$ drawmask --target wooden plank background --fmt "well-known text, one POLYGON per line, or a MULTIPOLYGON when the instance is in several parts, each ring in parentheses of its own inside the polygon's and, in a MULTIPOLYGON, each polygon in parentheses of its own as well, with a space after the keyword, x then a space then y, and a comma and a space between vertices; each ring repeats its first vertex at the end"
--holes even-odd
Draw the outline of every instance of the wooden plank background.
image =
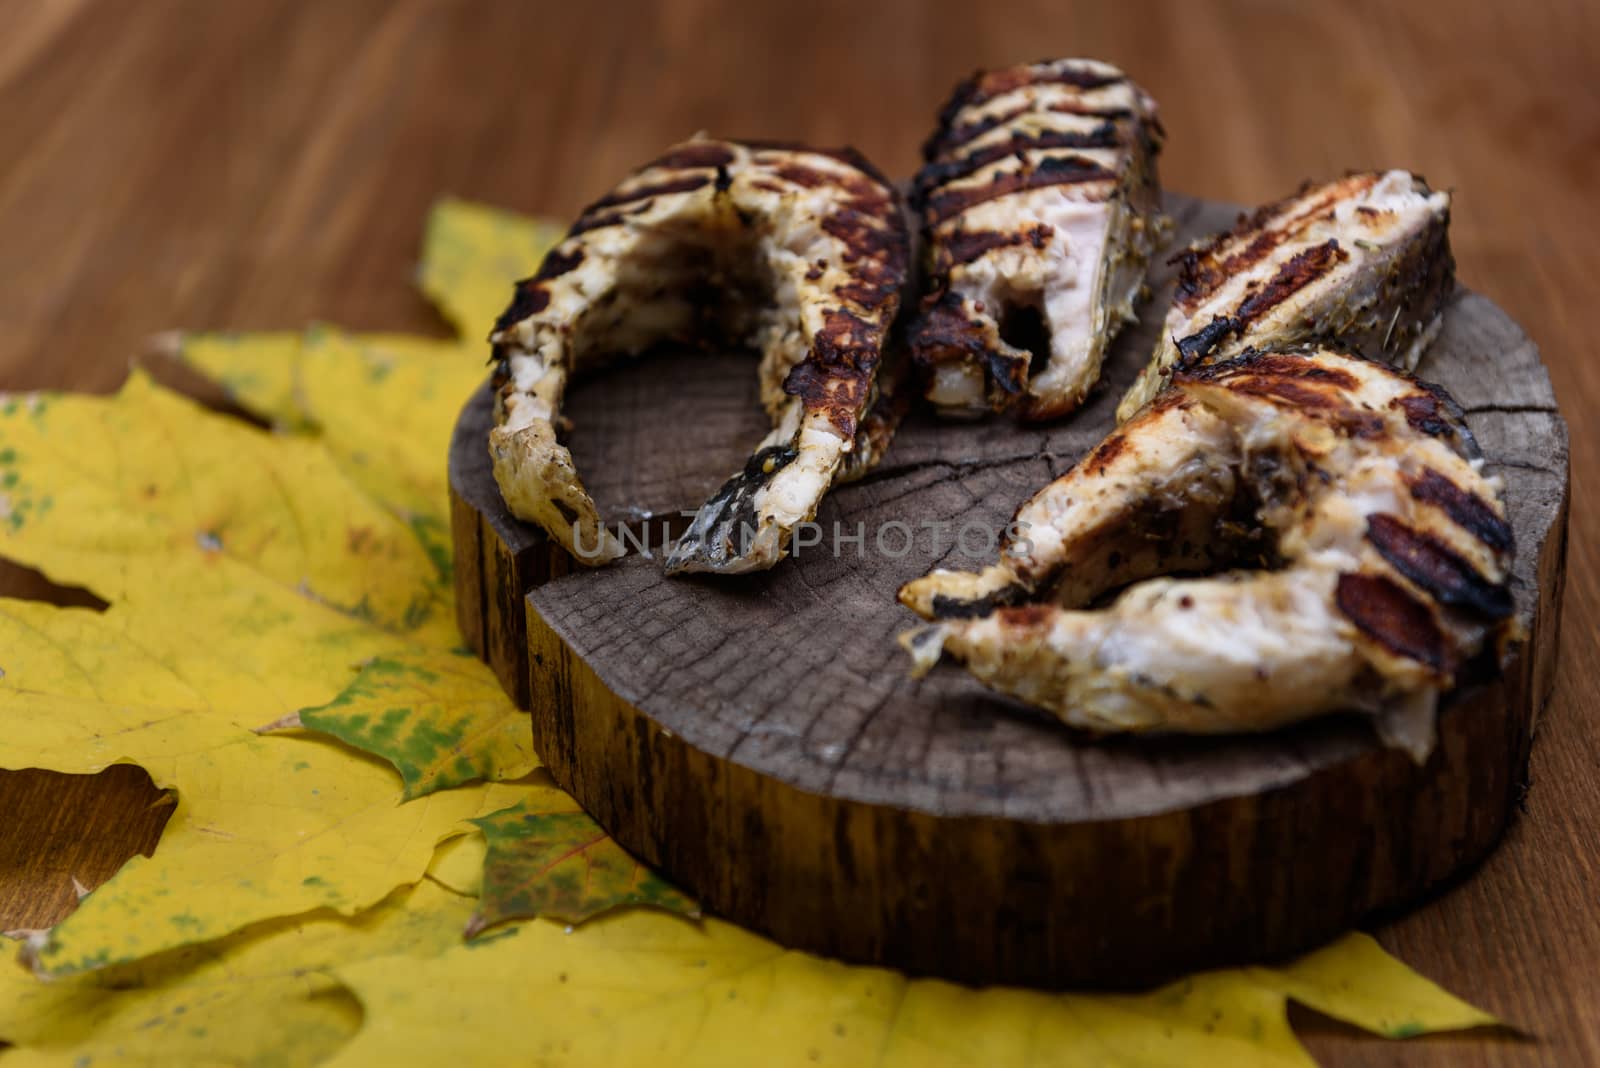
MULTIPOLYGON (((1233 0, 1102 4, 704 0, 559 3, 373 0, 267 3, 238 0, 0 0, 0 388, 114 389, 150 334, 172 327, 256 329, 327 320, 355 328, 442 330, 409 285, 425 209, 438 194, 456 193, 530 211, 567 216, 656 149, 696 131, 856 144, 890 173, 907 174, 949 84, 972 68, 1052 55, 1089 54, 1121 63, 1159 98, 1170 137, 1161 165, 1169 188, 1250 203, 1348 168, 1406 166, 1457 192, 1452 234, 1463 280, 1503 305, 1541 345, 1573 433, 1574 500, 1562 670, 1536 746, 1525 813, 1485 868, 1429 907, 1379 929, 1383 943, 1426 973, 1518 1025, 1530 1038, 1434 1038, 1395 1047, 1311 1020, 1312 1048, 1328 1064, 1570 1064, 1600 1061, 1600 724, 1595 723, 1600 524, 1588 482, 1600 441, 1587 404, 1600 404, 1600 346, 1590 325, 1600 268, 1593 200, 1600 168, 1600 8, 1573 0, 1312 4, 1233 0)), ((46 925, 71 906, 73 878, 93 886, 136 850, 153 848, 164 813, 147 777, 132 768, 93 777, 0 773, 0 928, 46 925)), ((5 593, 85 599, 15 567, 0 571, 5 593)))

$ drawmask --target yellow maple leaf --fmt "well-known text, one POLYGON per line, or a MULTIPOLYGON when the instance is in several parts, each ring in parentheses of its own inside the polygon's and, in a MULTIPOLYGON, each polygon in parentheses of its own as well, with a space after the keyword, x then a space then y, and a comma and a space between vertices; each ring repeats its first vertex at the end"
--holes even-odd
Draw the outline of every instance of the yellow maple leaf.
MULTIPOLYGON (((484 376, 477 345, 470 358, 452 343, 393 335, 348 335, 330 327, 314 327, 294 346, 287 346, 282 335, 199 335, 180 339, 178 353, 188 364, 228 385, 237 403, 262 418, 315 435, 347 478, 409 528, 433 562, 440 582, 448 580, 451 558, 444 457, 459 406, 484 376)), ((474 660, 435 650, 372 660, 331 703, 306 707, 286 725, 316 729, 385 758, 403 774, 407 798, 478 778, 518 777, 536 765, 527 717, 508 700, 490 673, 474 660)))
POLYGON ((353 919, 325 910, 266 922, 205 945, 183 947, 142 960, 64 979, 43 982, 21 967, 0 967, 0 1039, 14 1047, 4 1055, 7 1065, 96 1063, 310 1065, 330 1057, 358 1031, 363 1017, 358 1003, 327 971, 334 965, 374 957, 427 957, 454 945, 474 902, 427 879, 400 889, 353 919))
POLYGON ((406 526, 341 477, 315 442, 260 433, 231 419, 209 413, 137 373, 111 398, 39 394, 0 401, 0 550, 62 582, 86 585, 111 603, 159 604, 172 593, 175 567, 198 585, 219 592, 269 583, 301 602, 314 600, 353 620, 443 646, 455 642, 449 599, 426 552, 406 526))
POLYGON ((135 857, 52 932, 37 956, 42 969, 68 975, 219 937, 261 920, 322 907, 352 915, 421 875, 439 839, 459 832, 462 821, 485 814, 483 788, 448 791, 403 805, 391 771, 332 745, 259 738, 237 722, 245 716, 227 707, 225 690, 208 697, 208 680, 188 675, 182 666, 204 660, 204 652, 191 651, 177 664, 142 648, 118 627, 117 607, 102 615, 27 602, 0 601, 0 647, 6 650, 0 693, 0 765, 44 767, 71 773, 91 773, 121 761, 144 767, 158 786, 176 790, 177 804, 154 857, 135 857))
POLYGON ((1417 974, 1390 955, 1371 937, 1357 932, 1279 969, 1257 969, 1252 972, 1257 981, 1279 990, 1301 1004, 1362 1029, 1391 1038, 1407 1038, 1428 1032, 1497 1025, 1497 1018, 1462 1001, 1417 974))
MULTIPOLYGON (((719 920, 695 924, 656 912, 611 913, 577 929, 541 920, 411 963, 371 959, 333 969, 361 1001, 367 1019, 360 1033, 331 1063, 341 1065, 513 1060, 570 1065, 631 1064, 762 1065, 869 1064, 890 1066, 1096 1064, 1278 1066, 1312 1065, 1287 1023, 1288 986, 1296 999, 1321 1006, 1326 987, 1301 970, 1239 969, 1197 975, 1143 995, 1054 994, 1001 988, 976 990, 937 980, 912 980, 886 969, 849 966, 788 950, 719 920)), ((1438 990, 1387 956, 1380 963, 1351 956, 1341 941, 1323 952, 1326 978, 1357 985, 1374 963, 1395 983, 1373 1002, 1350 1004, 1354 1023, 1374 1028, 1379 1001, 1417 1009, 1438 990)), ((1462 1004, 1433 1000, 1428 1029, 1471 1027, 1490 1020, 1462 1004)))
MULTIPOLYGON (((300 708, 326 704, 350 685, 363 662, 437 663, 448 657, 483 702, 494 681, 484 666, 448 651, 457 642, 447 589, 409 526, 361 492, 317 441, 270 435, 208 412, 136 375, 116 398, 33 396, 0 403, 0 480, 6 484, 0 548, 63 582, 85 584, 112 603, 104 614, 9 601, 0 610, 1 765, 88 773, 120 761, 139 763, 179 798, 156 857, 135 859, 59 928, 39 959, 47 969, 69 972, 132 959, 229 933, 259 920, 319 907, 356 912, 419 874, 438 839, 480 812, 477 793, 460 791, 411 802, 382 766, 325 742, 259 738, 250 729, 300 708)), ((535 764, 522 715, 500 694, 498 743, 452 764, 453 780, 522 776, 535 764)))
POLYGON ((528 717, 513 705, 494 678, 475 657, 452 651, 418 650, 374 658, 363 664, 355 678, 331 703, 305 709, 272 727, 303 727, 325 733, 389 761, 401 774, 407 801, 443 788, 483 779, 519 777, 536 766, 528 717))
POLYGON ((283 429, 293 431, 310 429, 308 412, 299 395, 302 331, 248 332, 223 331, 205 334, 186 334, 174 331, 154 338, 150 349, 156 353, 186 362, 216 382, 232 400, 262 420, 283 429))
MULTIPOLYGON (((298 339, 281 333, 178 336, 175 354, 190 366, 220 382, 239 405, 277 426, 316 435, 347 477, 410 529, 433 562, 441 581, 448 581, 451 559, 445 457, 459 408, 484 377, 485 344, 475 338, 467 344, 390 334, 350 335, 328 326, 314 326, 298 339)), ((330 704, 306 707, 291 724, 321 731, 381 756, 402 772, 408 798, 476 778, 516 778, 536 766, 526 717, 513 706, 479 664, 455 661, 440 653, 376 659, 330 704)), ((456 324, 507 296, 510 279, 532 272, 558 232, 554 226, 456 200, 445 200, 430 215, 420 276, 424 289, 456 324)))
POLYGON ((442 576, 449 576, 450 555, 445 457, 458 409, 484 377, 485 346, 478 342, 467 349, 453 342, 384 334, 351 335, 329 326, 316 326, 292 341, 279 333, 181 335, 174 350, 181 361, 221 383, 239 405, 262 419, 289 430, 317 435, 349 479, 413 530, 442 576))
MULTIPOLYGON (((477 898, 481 895, 482 878, 487 845, 482 833, 464 833, 443 841, 436 851, 434 860, 429 872, 430 877, 442 886, 462 896, 477 898)), ((492 802, 485 801, 485 807, 490 807, 492 802)))
POLYGON ((698 915, 698 905, 681 891, 623 850, 573 799, 545 776, 526 784, 526 793, 513 805, 472 820, 485 839, 486 849, 480 886, 481 905, 467 930, 469 938, 510 919, 543 916, 578 924, 608 910, 631 905, 645 906, 698 915))

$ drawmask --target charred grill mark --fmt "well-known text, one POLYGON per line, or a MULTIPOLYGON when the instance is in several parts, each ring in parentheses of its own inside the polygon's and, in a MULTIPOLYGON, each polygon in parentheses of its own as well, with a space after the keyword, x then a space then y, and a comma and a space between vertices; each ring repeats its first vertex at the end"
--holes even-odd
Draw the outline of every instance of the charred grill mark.
POLYGON ((1241 304, 1236 314, 1243 328, 1300 290, 1326 275, 1337 264, 1349 259, 1336 238, 1300 252, 1282 265, 1269 282, 1251 295, 1241 304))
POLYGON ((1110 464, 1128 448, 1128 440, 1125 433, 1114 432, 1103 440, 1090 456, 1085 468, 1102 475, 1110 464))
POLYGON ((1458 403, 1443 387, 1406 375, 1413 385, 1417 387, 1417 392, 1396 398, 1390 402, 1390 407, 1400 409, 1411 428, 1432 437, 1443 439, 1460 455, 1469 460, 1481 458, 1481 451, 1465 422, 1465 414, 1458 403))
POLYGON ((547 253, 537 272, 526 282, 540 282, 554 279, 569 272, 577 267, 583 262, 585 254, 583 247, 578 247, 567 253, 562 253, 559 247, 547 253))
POLYGON ((1281 216, 1292 224, 1297 214, 1302 217, 1316 214, 1341 197, 1348 195, 1356 195, 1371 187, 1382 175, 1370 173, 1327 184, 1316 197, 1308 199, 1306 195, 1316 189, 1316 184, 1308 179, 1293 193, 1279 200, 1262 205, 1252 212, 1240 213, 1231 229, 1217 234, 1196 246, 1195 251, 1204 256, 1211 256, 1230 243, 1266 227, 1281 216))
POLYGON ((706 175, 692 175, 633 187, 612 192, 589 205, 580 216, 580 222, 600 212, 660 196, 692 192, 711 184, 712 178, 706 175))
MULTIPOLYGON (((1109 122, 1122 122, 1132 120, 1135 116, 1131 109, 1120 107, 1092 107, 1073 102, 1057 101, 1041 108, 1030 101, 998 114, 959 125, 947 127, 943 123, 923 147, 924 160, 932 161, 949 154, 992 130, 1010 123, 1023 115, 1039 111, 1060 114, 1070 114, 1102 119, 1109 122)), ((1158 124, 1152 122, 1147 125, 1159 129, 1158 124)))
MULTIPOLYGON (((963 110, 974 102, 978 91, 977 84, 982 72, 974 72, 956 85, 940 110, 936 127, 937 131, 943 132, 951 129, 963 110)), ((939 135, 937 133, 924 147, 925 158, 934 159, 933 147, 939 135)), ((1023 104, 1011 117, 1029 110, 1031 105, 1023 104)), ((996 121, 1010 121, 997 119, 996 121)))
POLYGON ((925 299, 922 312, 910 331, 909 342, 914 362, 923 367, 931 367, 944 363, 974 362, 985 368, 992 383, 1008 394, 1017 395, 1025 391, 1029 366, 1029 355, 1017 356, 988 346, 984 326, 967 318, 961 298, 953 292, 945 291, 925 299))
MULTIPOLYGON (((1436 400, 1450 422, 1455 450, 1467 460, 1482 459, 1482 451, 1466 422, 1465 412, 1451 394, 1443 387, 1437 384, 1413 378, 1414 383, 1436 400)), ((1453 260, 1450 267, 1453 272, 1453 260)))
POLYGON ((967 176, 987 165, 1011 156, 1021 156, 1032 151, 1050 149, 1110 149, 1120 147, 1116 124, 1108 121, 1089 131, 1042 131, 1036 135, 1018 134, 1005 141, 994 144, 953 160, 928 163, 918 173, 913 184, 916 198, 924 198, 932 189, 955 179, 967 176))
POLYGON ((1028 594, 1027 589, 1018 583, 995 591, 978 598, 966 599, 937 594, 932 598, 930 608, 935 619, 969 619, 985 617, 997 610, 1017 606, 1028 594))
POLYGON ((1116 175, 1093 160, 1074 155, 1046 158, 1033 167, 997 175, 982 185, 943 190, 930 195, 926 202, 925 215, 928 225, 934 226, 973 207, 1014 193, 1060 185, 1116 180, 1116 175))
POLYGON ((1231 391, 1289 404, 1304 414, 1317 416, 1343 435, 1359 438, 1374 438, 1383 435, 1387 428, 1381 415, 1349 404, 1331 390, 1318 388, 1293 378, 1271 375, 1251 375, 1228 380, 1224 385, 1231 391))
POLYGON ((784 382, 784 392, 800 398, 808 411, 823 413, 846 440, 855 437, 859 413, 865 405, 879 358, 882 334, 878 327, 845 310, 832 309, 824 314, 824 325, 817 333, 807 356, 790 371, 784 382))
POLYGON ((543 282, 536 277, 517 284, 511 305, 497 318, 492 332, 497 333, 509 329, 517 323, 544 310, 549 305, 550 295, 543 282))
POLYGON ((1236 358, 1199 369, 1185 376, 1195 380, 1218 379, 1241 374, 1271 375, 1281 377, 1316 381, 1343 390, 1355 391, 1361 386, 1355 376, 1346 371, 1325 366, 1294 352, 1248 350, 1236 358))
POLYGON ((924 160, 931 162, 985 133, 1034 110, 1032 103, 1023 103, 1017 107, 998 114, 957 126, 953 125, 957 112, 949 112, 942 114, 935 131, 924 144, 922 150, 924 160))
POLYGON ((836 287, 833 291, 834 295, 844 300, 850 301, 866 309, 875 308, 898 291, 899 283, 885 272, 876 274, 856 276, 850 281, 836 287))
POLYGON ((980 327, 966 317, 960 297, 953 292, 945 291, 925 299, 921 315, 912 328, 909 340, 914 361, 925 367, 947 362, 959 362, 965 359, 981 359, 986 350, 980 327))
POLYGON ((761 154, 780 153, 794 155, 809 155, 822 157, 844 163, 869 178, 878 185, 885 188, 892 188, 893 183, 869 160, 853 147, 847 146, 836 148, 819 148, 792 141, 761 139, 745 139, 738 143, 761 154))
POLYGON ((593 231, 622 224, 627 219, 629 212, 618 210, 583 215, 578 218, 569 229, 566 236, 570 239, 593 231))
POLYGON ((1250 293, 1231 316, 1217 316, 1203 329, 1177 342, 1180 355, 1187 361, 1196 360, 1210 353, 1229 335, 1244 332, 1255 321, 1302 289, 1328 274, 1336 265, 1349 259, 1348 254, 1341 248, 1337 239, 1333 238, 1321 244, 1301 251, 1282 264, 1272 278, 1261 287, 1250 293))
POLYGON ((1442 676, 1454 673, 1454 657, 1448 642, 1427 606, 1419 602, 1397 583, 1385 576, 1347 573, 1339 576, 1336 592, 1336 602, 1341 612, 1364 634, 1392 653, 1426 665, 1442 676))
POLYGON ((1122 83, 1127 79, 1121 74, 1102 74, 1081 66, 1036 64, 993 71, 975 73, 957 85, 941 111, 939 128, 947 128, 960 112, 980 106, 996 97, 1032 85, 1060 84, 1090 91, 1122 83))
POLYGON ((1185 279, 1184 292, 1186 299, 1202 299, 1210 294, 1225 278, 1254 266, 1293 235, 1295 231, 1289 227, 1265 231, 1251 241, 1243 250, 1228 257, 1209 269, 1198 292, 1188 284, 1189 279, 1185 279))
POLYGON ((1001 351, 984 347, 981 356, 991 381, 1008 394, 1017 395, 1025 391, 1031 362, 1027 353, 1020 357, 1001 351))
POLYGON ((1175 258, 1181 265, 1176 295, 1177 302, 1186 310, 1192 310, 1213 294, 1233 275, 1251 269, 1281 245, 1296 235, 1288 227, 1261 232, 1242 250, 1219 262, 1209 256, 1200 255, 1192 250, 1181 253, 1175 258))
POLYGON ((831 181, 830 177, 812 168, 796 163, 786 163, 775 168, 775 173, 781 178, 793 184, 808 188, 813 188, 831 181))
POLYGON ((968 106, 980 104, 985 100, 1029 85, 1062 84, 1085 90, 1094 90, 1122 83, 1127 79, 1120 73, 1109 74, 1094 71, 1085 66, 1073 64, 1043 64, 1015 68, 979 75, 975 87, 977 98, 968 100, 968 106))
POLYGON ((1510 552, 1514 545, 1513 529, 1488 502, 1459 486, 1442 474, 1430 468, 1425 468, 1420 475, 1409 482, 1412 495, 1416 500, 1437 507, 1460 527, 1497 552, 1510 552))
POLYGON ((1378 174, 1369 174, 1330 185, 1314 198, 1304 199, 1312 186, 1308 183, 1288 198, 1266 205, 1247 215, 1242 213, 1233 228, 1179 254, 1170 261, 1182 265, 1177 286, 1176 301, 1187 310, 1191 310, 1213 294, 1228 278, 1253 267, 1281 245, 1296 238, 1316 222, 1330 217, 1340 200, 1363 193, 1377 181, 1378 174), (1254 233, 1245 248, 1220 260, 1218 256, 1223 249, 1254 233))
POLYGON ((710 142, 700 143, 690 143, 676 148, 648 164, 635 173, 642 173, 654 170, 673 170, 699 168, 725 167, 735 162, 735 153, 726 145, 710 142))
POLYGON ((843 258, 845 262, 856 265, 853 269, 866 281, 877 281, 882 276, 890 276, 896 279, 903 278, 909 258, 909 241, 902 228, 886 223, 883 215, 851 210, 846 208, 827 216, 820 224, 823 231, 841 242, 846 248, 843 258))
POLYGON ((1178 352, 1184 361, 1196 361, 1217 347, 1225 338, 1241 329, 1240 321, 1233 317, 1217 315, 1199 331, 1176 342, 1178 352))
POLYGON ((1253 366, 1274 374, 1317 381, 1342 390, 1357 391, 1361 385, 1355 376, 1346 371, 1323 366, 1303 357, 1277 353, 1256 353, 1252 360, 1253 366))
POLYGON ((1367 539, 1397 571, 1442 604, 1470 611, 1490 620, 1499 620, 1509 617, 1514 609, 1511 594, 1505 585, 1491 582, 1445 543, 1429 534, 1414 530, 1393 516, 1379 513, 1368 517, 1367 539))
POLYGON ((1424 392, 1396 398, 1390 405, 1401 409, 1409 426, 1422 433, 1435 437, 1444 436, 1453 432, 1455 428, 1444 416, 1437 398, 1430 393, 1424 392))
POLYGON ((953 267, 972 262, 996 248, 1030 245, 1036 250, 1042 251, 1054 235, 1053 228, 1043 223, 1012 232, 956 230, 940 237, 936 251, 937 269, 946 273, 953 267))
POLYGON ((1343 370, 1323 367, 1310 360, 1292 353, 1248 351, 1238 357, 1195 368, 1181 369, 1175 374, 1175 381, 1216 384, 1233 392, 1288 404, 1305 414, 1317 416, 1340 432, 1352 437, 1371 438, 1384 434, 1387 428, 1382 414, 1350 404, 1343 395, 1360 387, 1355 376, 1343 370))
POLYGON ((1219 261, 1213 254, 1187 250, 1173 259, 1181 265, 1176 294, 1177 302, 1187 310, 1192 310, 1211 296, 1231 277, 1254 267, 1280 246, 1295 238, 1314 220, 1332 214, 1331 206, 1320 212, 1308 213, 1294 223, 1260 232, 1241 250, 1219 261))

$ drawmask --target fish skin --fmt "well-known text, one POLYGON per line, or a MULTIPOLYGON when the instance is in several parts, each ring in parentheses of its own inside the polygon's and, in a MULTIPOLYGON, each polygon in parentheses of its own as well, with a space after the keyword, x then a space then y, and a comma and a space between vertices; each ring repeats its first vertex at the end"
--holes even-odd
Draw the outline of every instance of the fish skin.
POLYGON ((581 563, 598 567, 624 554, 623 544, 605 526, 557 432, 566 426, 560 409, 570 375, 608 354, 634 355, 663 340, 696 340, 710 333, 753 344, 762 354, 758 372, 761 400, 774 426, 747 463, 701 508, 667 558, 668 571, 743 572, 771 567, 783 557, 794 528, 812 517, 823 495, 839 478, 858 474, 881 456, 905 406, 879 389, 879 372, 909 273, 909 237, 900 193, 858 153, 781 143, 697 138, 668 150, 587 207, 533 277, 522 281, 492 334, 496 424, 488 436, 495 477, 511 513, 539 525, 581 563))
POLYGON ((1344 709, 1370 713, 1385 739, 1423 761, 1432 747, 1432 709, 1468 664, 1517 635, 1509 583, 1514 547, 1499 480, 1485 476, 1475 444, 1447 394, 1403 372, 1327 347, 1303 347, 1212 359, 1176 373, 1172 385, 1067 473, 1034 495, 1017 513, 1031 523, 1003 549, 999 563, 975 575, 937 571, 904 587, 900 600, 933 622, 901 637, 919 674, 948 657, 992 688, 1047 709, 1069 724, 1100 732, 1156 730, 1195 733, 1258 731, 1344 709), (1091 607, 1103 594, 1120 589, 1109 606, 1091 607), (1169 577, 1221 567, 1205 577, 1169 577))
POLYGON ((1224 358, 1246 351, 1322 341, 1413 371, 1436 333, 1442 311, 1454 288, 1454 263, 1448 240, 1450 193, 1431 190, 1423 179, 1406 171, 1352 173, 1331 182, 1305 186, 1293 195, 1241 216, 1234 228, 1193 245, 1174 258, 1181 266, 1176 290, 1154 353, 1117 408, 1118 421, 1126 420, 1160 391, 1176 368, 1204 358, 1224 358))
POLYGON ((941 114, 938 128, 925 147, 926 162, 914 181, 912 200, 921 217, 930 286, 909 335, 913 357, 926 379, 926 396, 943 415, 965 418, 1003 410, 1030 422, 1055 418, 1079 407, 1099 376, 1106 348, 1123 325, 1131 321, 1149 257, 1167 233, 1155 163, 1164 136, 1151 98, 1114 66, 1069 58, 980 73, 959 84, 941 114))

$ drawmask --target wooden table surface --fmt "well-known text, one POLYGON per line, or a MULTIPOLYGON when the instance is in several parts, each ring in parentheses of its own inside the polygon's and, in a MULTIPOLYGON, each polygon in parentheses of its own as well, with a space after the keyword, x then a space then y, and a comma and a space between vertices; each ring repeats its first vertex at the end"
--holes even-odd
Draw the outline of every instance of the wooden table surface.
MULTIPOLYGON (((761 3, 751 0, 567 3, 327 0, 315 4, 201 0, 0 0, 0 388, 115 389, 149 334, 169 328, 273 328, 322 319, 355 328, 443 330, 409 285, 424 212, 438 194, 455 193, 528 211, 567 216, 656 149, 696 131, 855 144, 890 173, 907 174, 949 84, 975 66, 1078 53, 1121 63, 1158 97, 1170 138, 1160 166, 1169 189, 1251 203, 1349 168, 1406 166, 1457 192, 1452 237, 1463 281, 1505 307, 1540 344, 1572 430, 1574 485, 1562 669, 1535 747, 1526 811, 1483 869, 1432 904, 1378 930, 1383 943, 1410 963, 1533 1037, 1437 1037, 1396 1046, 1306 1019, 1313 1050, 1326 1064, 1600 1064, 1600 725, 1595 722, 1600 519, 1588 482, 1600 442, 1588 405, 1600 405, 1600 344, 1586 318, 1600 300, 1593 196, 1600 174, 1600 8, 1571 0, 1322 4, 1205 0, 1149 4, 761 3)), ((135 850, 153 848, 163 815, 156 791, 136 768, 90 777, 0 772, 0 928, 47 925, 70 908, 73 881, 99 883, 135 850)), ((7 565, 0 591, 84 602, 91 598, 7 565)))

